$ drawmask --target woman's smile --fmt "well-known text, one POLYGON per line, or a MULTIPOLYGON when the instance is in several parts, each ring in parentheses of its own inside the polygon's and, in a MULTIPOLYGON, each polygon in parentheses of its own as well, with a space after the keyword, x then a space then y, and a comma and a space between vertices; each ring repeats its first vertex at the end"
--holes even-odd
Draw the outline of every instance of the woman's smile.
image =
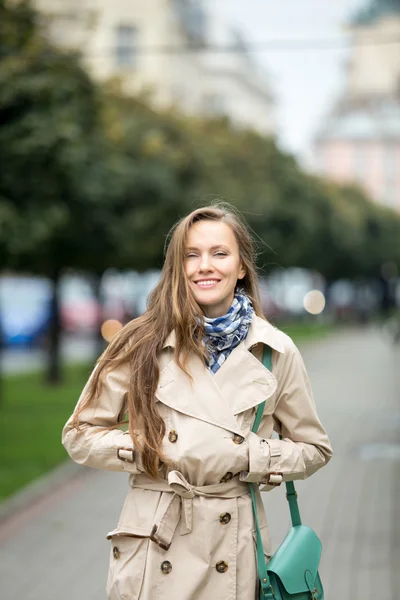
POLYGON ((201 288, 205 288, 203 289, 215 287, 220 281, 221 280, 216 279, 202 279, 194 282, 201 288))

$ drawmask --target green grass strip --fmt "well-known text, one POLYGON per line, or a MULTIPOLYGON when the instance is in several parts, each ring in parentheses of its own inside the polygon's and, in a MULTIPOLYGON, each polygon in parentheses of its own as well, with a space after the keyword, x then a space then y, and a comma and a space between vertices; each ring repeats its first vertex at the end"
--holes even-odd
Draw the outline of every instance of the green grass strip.
POLYGON ((91 369, 86 365, 65 368, 65 382, 58 387, 44 385, 43 373, 35 373, 5 376, 2 383, 2 403, 0 407, 0 438, 1 442, 0 463, 0 499, 5 498, 23 486, 47 472, 67 458, 67 454, 61 443, 61 430, 74 408, 91 369))

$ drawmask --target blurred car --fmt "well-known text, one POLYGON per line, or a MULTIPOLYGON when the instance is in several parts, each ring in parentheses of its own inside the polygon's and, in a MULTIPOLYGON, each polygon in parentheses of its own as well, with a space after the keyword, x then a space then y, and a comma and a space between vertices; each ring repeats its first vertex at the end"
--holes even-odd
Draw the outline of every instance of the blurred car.
POLYGON ((89 281, 82 276, 74 275, 64 275, 60 282, 60 302, 61 322, 63 330, 68 333, 81 333, 93 332, 99 328, 101 313, 101 308, 94 295, 92 287, 89 281))
MULTIPOLYGON (((98 330, 102 320, 113 318, 125 323, 128 319, 136 317, 145 310, 148 293, 158 281, 159 275, 158 271, 120 273, 115 270, 109 270, 102 279, 100 291, 102 307, 96 297, 90 279, 79 274, 67 273, 61 278, 59 291, 61 326, 64 331, 71 334, 89 334, 98 330)), ((32 346, 43 340, 47 332, 51 319, 53 285, 49 279, 42 277, 11 275, 2 275, 0 279, 0 325, 5 346, 32 346)))
POLYGON ((3 337, 4 346, 29 346, 39 343, 45 335, 50 321, 51 309, 52 287, 51 282, 45 278, 9 275, 0 277, 0 326, 3 337))

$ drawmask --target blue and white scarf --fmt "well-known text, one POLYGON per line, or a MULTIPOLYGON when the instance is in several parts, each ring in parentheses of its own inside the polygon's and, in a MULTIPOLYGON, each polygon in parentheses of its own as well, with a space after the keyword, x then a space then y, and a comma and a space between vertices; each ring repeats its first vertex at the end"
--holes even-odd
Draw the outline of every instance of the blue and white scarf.
POLYGON ((225 315, 215 318, 204 317, 205 336, 204 341, 209 351, 209 356, 208 369, 214 375, 226 360, 234 348, 237 346, 246 338, 254 310, 249 299, 242 290, 238 290, 235 294, 233 302, 229 310, 225 315))

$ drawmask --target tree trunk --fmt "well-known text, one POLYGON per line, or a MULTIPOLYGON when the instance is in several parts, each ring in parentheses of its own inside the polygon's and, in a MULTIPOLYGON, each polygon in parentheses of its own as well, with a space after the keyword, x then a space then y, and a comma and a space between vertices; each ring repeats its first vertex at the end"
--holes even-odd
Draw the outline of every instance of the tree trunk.
POLYGON ((4 401, 4 396, 3 375, 3 355, 5 348, 4 340, 1 321, 0 322, 0 407, 3 405, 4 401))
POLYGON ((106 346, 105 340, 103 338, 101 332, 101 327, 103 322, 104 308, 104 300, 103 295, 101 289, 101 281, 102 277, 94 273, 91 280, 92 282, 92 287, 94 295, 99 311, 95 333, 95 361, 102 354, 106 346))
POLYGON ((61 356, 61 331, 60 298, 60 292, 59 285, 61 274, 61 269, 56 269, 53 273, 51 279, 53 283, 53 293, 51 305, 51 318, 49 330, 49 338, 48 355, 46 381, 48 384, 55 385, 61 383, 62 379, 61 356))

